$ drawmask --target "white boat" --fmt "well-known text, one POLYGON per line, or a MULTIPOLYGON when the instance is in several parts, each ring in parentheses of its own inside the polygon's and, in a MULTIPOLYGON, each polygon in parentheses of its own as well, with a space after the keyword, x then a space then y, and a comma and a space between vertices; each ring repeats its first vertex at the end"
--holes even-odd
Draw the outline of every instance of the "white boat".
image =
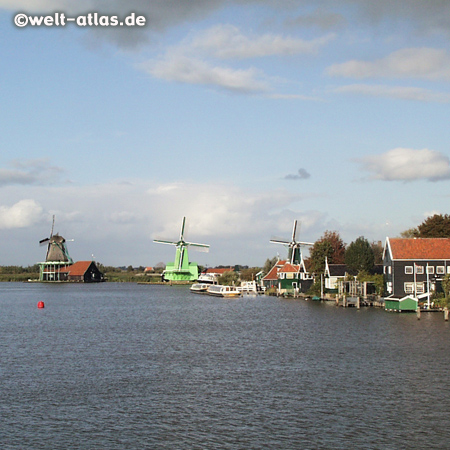
POLYGON ((210 285, 208 288, 207 293, 210 295, 228 298, 233 298, 242 296, 242 294, 236 287, 232 286, 214 285, 210 285))
POLYGON ((205 294, 207 294, 208 288, 211 285, 204 283, 195 283, 190 287, 190 291, 194 293, 205 294))

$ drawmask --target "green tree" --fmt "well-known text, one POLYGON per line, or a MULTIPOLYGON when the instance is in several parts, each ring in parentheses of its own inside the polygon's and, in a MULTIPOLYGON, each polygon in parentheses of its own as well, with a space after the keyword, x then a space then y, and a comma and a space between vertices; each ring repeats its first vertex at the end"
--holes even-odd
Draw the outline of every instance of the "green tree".
POLYGON ((382 264, 383 262, 383 247, 381 241, 375 242, 375 241, 371 243, 371 247, 373 251, 374 255, 374 264, 382 264))
POLYGON ((450 215, 435 214, 435 215, 429 217, 421 224, 417 227, 418 233, 418 237, 427 238, 450 238, 450 215))
POLYGON ((355 275, 362 271, 371 272, 374 266, 374 254, 371 246, 369 242, 362 236, 360 236, 348 246, 345 255, 345 262, 347 266, 349 271, 355 275))
POLYGON ((444 292, 444 306, 450 307, 450 274, 448 274, 444 276, 442 280, 442 288, 444 292))
POLYGON ((310 259, 309 257, 312 272, 319 274, 324 272, 325 268, 325 259, 327 258, 329 264, 343 264, 345 261, 345 244, 337 231, 329 231, 327 230, 321 238, 315 242, 310 252, 310 259))
POLYGON ((219 277, 218 283, 223 285, 230 286, 234 285, 238 282, 239 278, 239 274, 237 272, 233 271, 228 271, 219 277))
POLYGON ((255 275, 262 269, 254 267, 252 268, 244 269, 241 271, 240 278, 243 281, 251 281, 255 280, 255 275))
POLYGON ((277 262, 278 261, 278 257, 274 257, 271 259, 268 258, 265 263, 262 270, 263 270, 264 274, 267 274, 277 262))

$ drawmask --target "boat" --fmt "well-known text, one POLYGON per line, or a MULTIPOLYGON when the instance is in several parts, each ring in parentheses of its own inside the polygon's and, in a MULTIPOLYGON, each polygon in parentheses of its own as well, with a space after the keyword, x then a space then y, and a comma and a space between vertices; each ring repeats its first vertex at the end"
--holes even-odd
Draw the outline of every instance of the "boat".
POLYGON ((208 288, 211 285, 204 283, 195 283, 190 287, 190 291, 194 293, 203 294, 207 294, 208 288))
POLYGON ((208 295, 223 297, 228 298, 234 298, 242 296, 242 294, 236 287, 232 286, 214 285, 210 285, 207 290, 208 295))

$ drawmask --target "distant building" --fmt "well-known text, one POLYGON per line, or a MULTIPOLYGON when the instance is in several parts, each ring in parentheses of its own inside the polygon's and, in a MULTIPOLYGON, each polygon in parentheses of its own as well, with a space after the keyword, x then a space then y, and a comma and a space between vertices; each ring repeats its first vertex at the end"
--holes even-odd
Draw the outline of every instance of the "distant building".
POLYGON ((313 276, 307 271, 303 261, 299 264, 292 264, 285 260, 279 260, 272 268, 266 276, 262 278, 263 285, 266 289, 277 288, 277 295, 305 293, 310 289, 314 281, 313 276))
POLYGON ((104 281, 104 276, 97 267, 94 261, 80 261, 68 266, 51 266, 49 265, 43 268, 41 275, 41 281, 49 281, 53 282, 57 281, 64 282, 82 282, 86 283, 91 282, 100 282, 104 281))
POLYGON ((391 238, 387 237, 383 253, 383 268, 386 284, 386 291, 389 297, 400 298, 410 295, 417 297, 426 297, 428 292, 432 292, 438 288, 442 279, 446 274, 450 274, 450 238, 391 238))
POLYGON ((338 293, 338 285, 339 281, 345 280, 347 273, 347 268, 346 264, 328 264, 327 258, 325 261, 324 284, 324 288, 326 293, 338 293))

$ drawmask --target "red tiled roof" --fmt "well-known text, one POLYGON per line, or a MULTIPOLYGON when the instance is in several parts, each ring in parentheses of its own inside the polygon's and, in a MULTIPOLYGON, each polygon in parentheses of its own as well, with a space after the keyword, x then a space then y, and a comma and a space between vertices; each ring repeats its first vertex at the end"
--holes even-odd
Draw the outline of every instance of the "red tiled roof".
POLYGON ((204 272, 202 273, 211 274, 223 274, 226 272, 234 271, 234 268, 230 267, 231 268, 209 268, 204 272))
POLYGON ((288 273, 296 273, 300 271, 300 266, 298 265, 293 265, 289 263, 285 263, 279 270, 279 272, 288 273))
POLYGON ((280 268, 285 265, 286 261, 287 260, 281 260, 276 263, 268 273, 267 275, 263 277, 263 280, 277 280, 277 274, 280 268))
POLYGON ((420 259, 439 260, 450 259, 450 238, 412 238, 408 239, 400 238, 390 238, 389 240, 392 258, 397 260, 420 259))
POLYGON ((89 267, 92 263, 92 261, 79 261, 70 266, 64 267, 64 268, 59 271, 61 272, 68 272, 70 276, 83 276, 89 268, 89 267))

